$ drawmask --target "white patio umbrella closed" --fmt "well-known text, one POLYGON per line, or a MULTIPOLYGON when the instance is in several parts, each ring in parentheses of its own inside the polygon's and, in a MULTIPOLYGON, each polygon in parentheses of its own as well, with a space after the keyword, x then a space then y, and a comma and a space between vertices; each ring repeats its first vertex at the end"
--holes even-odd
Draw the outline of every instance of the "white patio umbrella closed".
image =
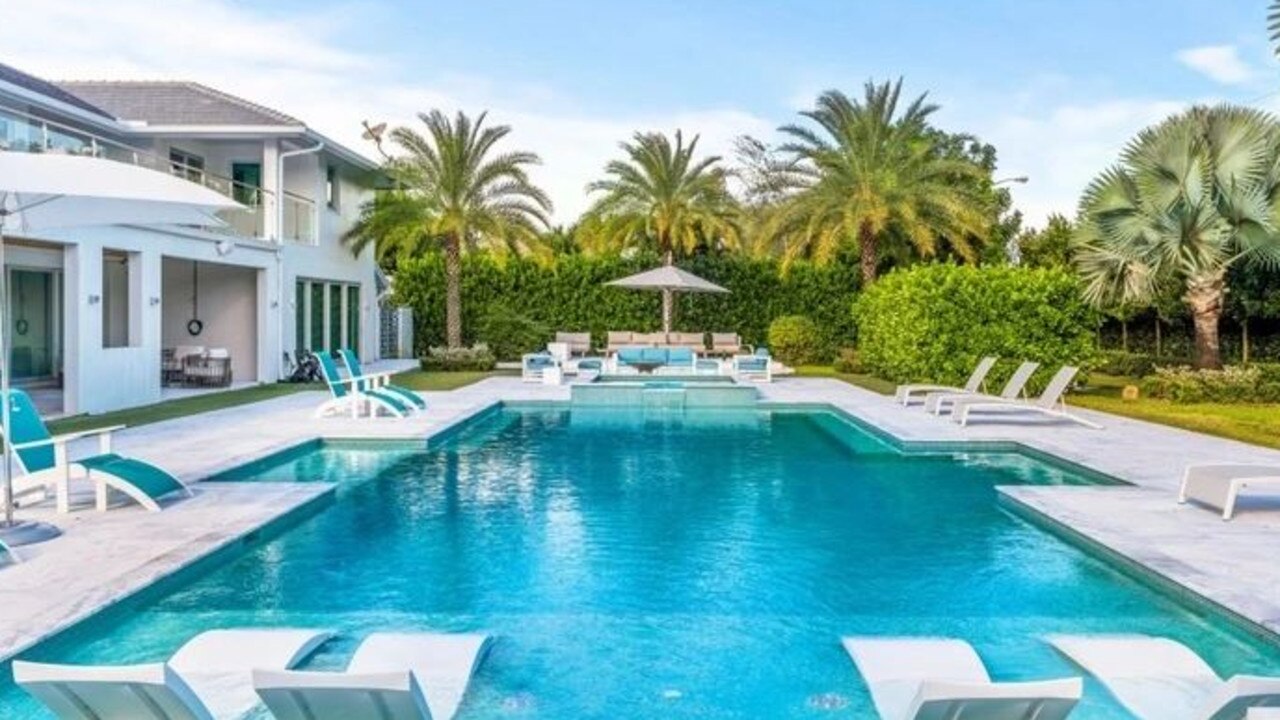
POLYGON ((663 332, 670 332, 673 312, 673 297, 675 292, 728 293, 727 289, 674 266, 667 265, 610 282, 606 285, 625 288, 655 290, 662 292, 663 306, 663 332))
MULTIPOLYGON (((0 361, 0 392, 7 399, 11 377, 7 274, 5 268, 5 235, 29 233, 55 228, 112 225, 166 225, 175 224, 216 227, 224 224, 213 214, 221 210, 243 208, 238 203, 203 186, 153 170, 94 157, 0 151, 0 361)), ((3 481, 4 517, 0 530, 10 544, 18 544, 40 534, 27 531, 13 521, 12 456, 6 444, 3 481)), ((1 402, 3 427, 10 427, 10 402, 1 402)))

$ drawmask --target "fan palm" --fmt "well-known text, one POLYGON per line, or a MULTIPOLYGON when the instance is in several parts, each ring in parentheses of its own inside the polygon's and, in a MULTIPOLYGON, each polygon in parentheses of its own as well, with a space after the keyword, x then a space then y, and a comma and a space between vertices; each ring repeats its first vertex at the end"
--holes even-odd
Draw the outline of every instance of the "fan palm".
POLYGON ((646 241, 654 242, 668 265, 672 264, 675 256, 691 254, 702 244, 736 246, 740 235, 738 224, 739 207, 726 186, 727 172, 719 166, 720 156, 695 157, 698 139, 696 135, 686 146, 681 131, 676 131, 673 141, 662 133, 635 133, 632 142, 620 143, 627 159, 610 161, 605 168, 606 178, 588 184, 587 192, 603 194, 588 211, 588 217, 600 223, 604 234, 624 246, 646 241))
POLYGON ((938 108, 921 95, 900 111, 901 79, 894 83, 866 83, 863 99, 855 101, 835 89, 821 94, 814 109, 800 113, 815 125, 786 125, 779 130, 791 139, 782 149, 796 158, 792 179, 797 187, 777 216, 771 230, 784 240, 787 261, 804 254, 821 261, 833 259, 843 248, 855 243, 860 255, 863 284, 874 282, 884 243, 903 238, 922 256, 934 256, 944 238, 961 257, 971 260, 976 256, 971 240, 986 235, 989 223, 979 191, 990 174, 971 161, 945 156, 938 145, 939 134, 930 132, 928 120, 938 108))
POLYGON ((1081 202, 1081 219, 1073 239, 1076 249, 1075 261, 1086 282, 1086 296, 1096 304, 1150 303, 1164 291, 1177 288, 1194 319, 1196 367, 1221 367, 1218 327, 1223 310, 1227 271, 1238 263, 1255 262, 1274 265, 1280 261, 1280 130, 1272 117, 1257 110, 1225 105, 1216 107, 1195 107, 1139 133, 1122 152, 1119 165, 1105 171, 1088 187, 1081 202))
POLYGON ((392 129, 389 137, 400 152, 387 158, 383 167, 396 186, 363 207, 361 217, 344 238, 356 253, 374 242, 380 255, 418 253, 435 244, 443 247, 446 294, 446 342, 450 348, 462 346, 461 254, 466 249, 486 248, 519 253, 528 252, 538 241, 539 230, 549 226, 550 198, 529 179, 526 168, 541 161, 532 152, 495 152, 496 145, 511 132, 507 125, 485 127, 486 112, 473 119, 461 112, 451 119, 439 110, 418 114, 427 131, 425 135, 410 127, 392 129))

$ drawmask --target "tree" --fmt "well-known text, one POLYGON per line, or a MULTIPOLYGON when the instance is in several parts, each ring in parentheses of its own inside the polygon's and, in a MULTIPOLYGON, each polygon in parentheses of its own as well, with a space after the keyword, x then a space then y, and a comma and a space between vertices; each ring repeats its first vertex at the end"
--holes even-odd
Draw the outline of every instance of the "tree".
POLYGON ((1029 267, 1072 267, 1071 245, 1075 230, 1072 221, 1062 215, 1055 213, 1050 215, 1044 227, 1039 229, 1028 229, 1019 234, 1016 241, 1019 264, 1029 267))
POLYGON ((606 178, 588 184, 587 192, 602 194, 587 212, 587 217, 600 224, 606 237, 613 238, 619 247, 651 243, 668 264, 673 264, 675 256, 692 254, 701 247, 714 249, 737 246, 740 236, 739 224, 740 208, 726 186, 727 173, 720 165, 720 156, 695 157, 698 139, 696 135, 686 146, 681 132, 677 130, 673 141, 663 133, 635 133, 632 142, 620 143, 627 159, 610 161, 605 168, 606 178))
POLYGON ((1265 265, 1280 264, 1280 239, 1277 235, 1280 206, 1280 132, 1271 116, 1253 109, 1224 105, 1215 107, 1198 106, 1142 131, 1122 152, 1120 164, 1103 172, 1087 189, 1081 203, 1081 220, 1075 235, 1076 263, 1086 282, 1086 297, 1101 306, 1125 302, 1150 303, 1169 287, 1178 289, 1191 314, 1194 328, 1196 367, 1221 368, 1219 322, 1223 311, 1227 274, 1234 266, 1255 262, 1265 265))
POLYGON ((923 257, 934 256, 944 241, 968 261, 976 258, 971 238, 986 236, 990 222, 976 187, 989 174, 970 160, 947 156, 927 122, 938 106, 928 103, 923 94, 900 110, 901 79, 894 83, 866 84, 862 100, 855 101, 835 89, 821 94, 814 108, 800 114, 816 126, 790 124, 779 129, 792 139, 782 148, 794 157, 796 190, 780 211, 773 229, 787 241, 786 259, 807 255, 821 261, 831 260, 843 247, 857 243, 864 285, 874 281, 885 243, 901 238, 923 257))
POLYGON ((508 125, 485 127, 486 112, 473 119, 460 111, 452 120, 438 109, 418 116, 427 129, 426 136, 407 126, 393 129, 389 136, 400 152, 385 159, 384 170, 396 186, 363 207, 361 217, 344 238, 356 254, 373 242, 379 254, 416 253, 435 243, 443 248, 446 291, 446 344, 451 348, 462 346, 461 254, 465 249, 490 248, 525 254, 537 243, 539 229, 549 227, 547 216, 552 206, 549 197, 529 179, 526 168, 541 162, 536 154, 519 151, 497 153, 494 147, 512 131, 508 125))

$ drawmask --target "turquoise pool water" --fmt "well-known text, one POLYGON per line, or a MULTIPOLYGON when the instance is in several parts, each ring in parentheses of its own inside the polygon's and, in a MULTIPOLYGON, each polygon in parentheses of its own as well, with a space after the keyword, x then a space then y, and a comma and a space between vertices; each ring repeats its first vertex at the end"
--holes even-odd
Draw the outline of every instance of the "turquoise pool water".
MULTIPOLYGON (((313 660, 314 667, 339 668, 363 633, 383 629, 486 630, 498 637, 459 718, 873 718, 866 693, 837 639, 847 633, 939 634, 969 639, 999 678, 1037 678, 1074 672, 1036 637, 1049 632, 1121 631, 1161 633, 1188 642, 1222 672, 1276 670, 1280 657, 1271 646, 1113 571, 1108 565, 1010 515, 997 502, 994 485, 1083 482, 1071 472, 1014 454, 973 452, 904 454, 832 413, 790 411, 648 413, 546 407, 502 410, 470 423, 432 447, 316 445, 242 470, 239 480, 340 481, 337 502, 295 527, 117 616, 103 618, 26 654, 32 659, 115 663, 159 660, 199 630, 220 626, 296 624, 336 628, 343 636, 313 660)), ((0 685, 3 717, 43 717, 20 691, 0 685)), ((1079 719, 1125 717, 1090 683, 1079 719)))

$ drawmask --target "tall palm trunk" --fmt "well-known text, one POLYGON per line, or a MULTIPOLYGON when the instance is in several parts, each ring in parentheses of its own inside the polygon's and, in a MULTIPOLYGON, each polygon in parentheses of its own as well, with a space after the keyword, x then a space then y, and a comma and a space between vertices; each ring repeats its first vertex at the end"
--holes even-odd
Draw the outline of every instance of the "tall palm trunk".
POLYGON ((868 286, 874 282, 877 276, 878 258, 878 239, 875 235, 869 223, 864 223, 860 226, 858 240, 859 244, 861 277, 863 286, 868 286))
POLYGON ((1225 284, 1225 269, 1188 279, 1184 300, 1192 313, 1195 338, 1195 367, 1202 369, 1218 369, 1222 367, 1219 333, 1219 325, 1222 312, 1225 284))
POLYGON ((446 239, 444 245, 444 260, 446 292, 446 344, 450 349, 462 347, 462 314, 461 281, 462 266, 461 255, 461 241, 457 234, 450 234, 446 239))

